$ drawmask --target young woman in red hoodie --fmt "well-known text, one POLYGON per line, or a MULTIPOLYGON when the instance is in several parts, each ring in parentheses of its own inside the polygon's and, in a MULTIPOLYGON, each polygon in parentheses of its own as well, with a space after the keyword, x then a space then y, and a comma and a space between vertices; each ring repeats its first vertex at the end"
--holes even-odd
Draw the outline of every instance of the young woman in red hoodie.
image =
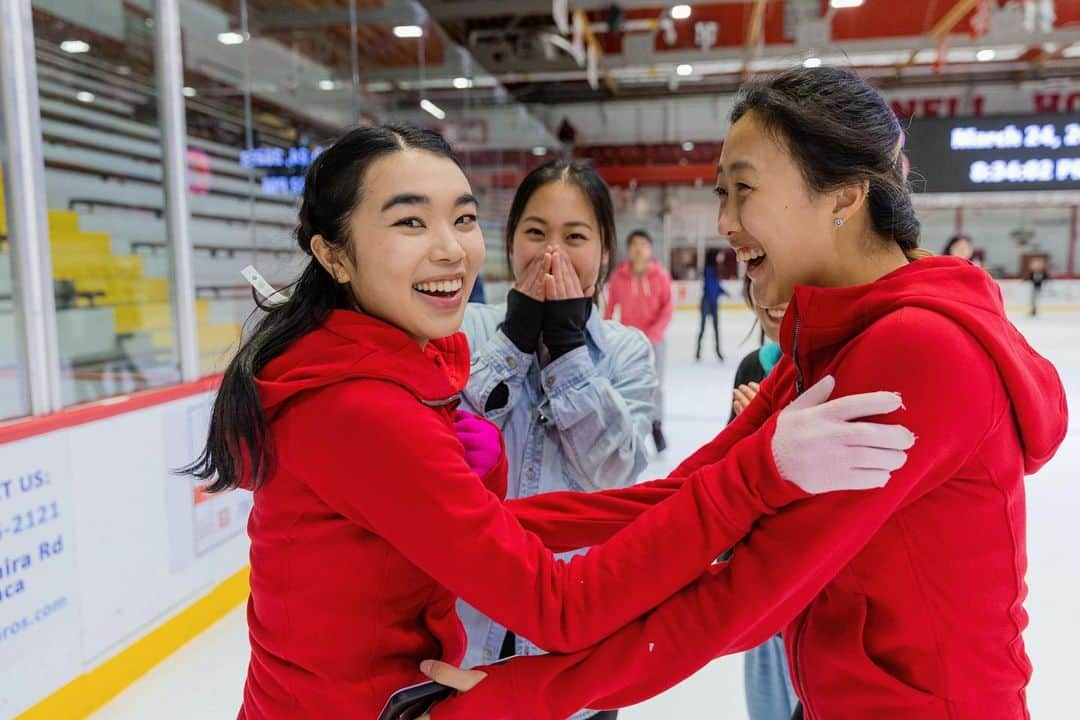
MULTIPOLYGON (((747 650, 782 630, 794 683, 806 720, 1021 720, 1029 717, 1024 690, 1032 672, 1021 636, 1026 624, 1024 477, 1046 464, 1065 437, 1067 418, 1064 390, 1053 366, 1033 351, 1006 316, 1000 290, 986 272, 958 258, 930 258, 918 250, 919 226, 904 178, 900 123, 870 84, 845 69, 796 69, 746 87, 737 100, 718 166, 719 228, 747 265, 755 302, 769 309, 789 302, 780 333, 783 356, 755 398, 727 429, 674 472, 673 479, 649 489, 674 488, 697 467, 722 459, 821 376, 834 374, 841 395, 878 387, 900 388, 907 406, 895 415, 920 438, 904 467, 880 491, 815 497, 762 520, 723 562, 667 602, 586 652, 514 660, 483 673, 425 664, 431 676, 466 692, 435 707, 433 720, 558 720, 581 707, 616 708, 642 701, 672 686, 717 656, 747 650)), ((576 512, 591 512, 612 533, 624 508, 613 506, 619 492, 574 498, 576 512)), ((566 510, 566 499, 552 498, 546 509, 535 502, 529 512, 566 510)), ((581 544, 601 542, 606 534, 579 527, 581 544)))
POLYGON ((465 651, 465 634, 454 610, 458 596, 510 629, 550 650, 569 652, 589 647, 681 589, 757 520, 812 492, 877 487, 902 463, 913 438, 907 429, 846 420, 894 410, 900 399, 885 392, 827 402, 800 401, 717 463, 702 466, 669 500, 647 510, 616 537, 571 562, 557 562, 539 535, 526 531, 504 504, 506 461, 495 426, 454 410, 469 372, 469 347, 458 329, 484 252, 475 198, 450 149, 438 135, 413 128, 379 127, 352 130, 321 155, 308 170, 296 239, 311 260, 285 302, 267 310, 229 365, 214 404, 206 451, 189 470, 217 491, 243 486, 255 490, 250 523, 251 595, 247 611, 252 651, 241 719, 374 718, 394 691, 421 679, 419 663, 429 656, 459 663, 465 651), (837 461, 800 466, 794 447, 821 447, 837 461), (856 454, 847 449, 852 432, 865 436, 856 454))

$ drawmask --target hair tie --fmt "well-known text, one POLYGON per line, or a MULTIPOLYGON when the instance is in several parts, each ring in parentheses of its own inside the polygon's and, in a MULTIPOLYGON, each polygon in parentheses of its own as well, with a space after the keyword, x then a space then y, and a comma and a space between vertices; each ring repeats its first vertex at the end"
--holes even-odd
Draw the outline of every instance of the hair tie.
POLYGON ((905 143, 905 133, 901 130, 900 134, 897 141, 896 146, 892 154, 892 163, 895 164, 899 158, 905 143))

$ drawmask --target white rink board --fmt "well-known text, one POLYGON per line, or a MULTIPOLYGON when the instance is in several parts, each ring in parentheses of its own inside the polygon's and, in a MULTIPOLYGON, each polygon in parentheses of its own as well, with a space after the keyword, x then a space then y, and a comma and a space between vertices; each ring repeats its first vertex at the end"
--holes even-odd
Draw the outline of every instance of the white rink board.
MULTIPOLYGON (((0 631, 28 617, 31 627, 0 641, 0 667, 5 668, 0 717, 12 717, 115 654, 244 567, 247 561, 246 515, 251 503, 247 493, 238 492, 196 504, 192 481, 169 471, 193 459, 192 451, 203 441, 211 394, 200 394, 0 446, 0 489, 9 478, 17 488, 20 477, 44 473, 49 482, 38 488, 0 501, 0 528, 7 529, 13 515, 43 508, 46 522, 28 532, 0 537, 0 566, 33 550, 21 593, 0 602, 0 631), (63 541, 58 555, 39 562, 40 542, 63 541), (64 605, 36 623, 35 614, 62 598, 64 605), (24 535, 34 542, 15 544, 24 535)), ((10 577, 0 577, 1 594, 10 577)))

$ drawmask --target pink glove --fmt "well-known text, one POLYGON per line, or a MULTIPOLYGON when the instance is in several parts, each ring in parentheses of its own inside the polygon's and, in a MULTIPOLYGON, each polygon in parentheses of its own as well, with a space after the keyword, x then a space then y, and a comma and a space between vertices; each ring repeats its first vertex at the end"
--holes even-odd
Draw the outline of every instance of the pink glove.
POLYGON ((481 478, 486 478, 499 463, 503 453, 501 434, 493 424, 466 411, 456 410, 454 415, 455 421, 455 433, 464 447, 466 460, 470 468, 481 478))
POLYGON ((817 494, 840 490, 861 490, 883 487, 893 472, 904 466, 908 451, 915 443, 915 436, 903 426, 866 422, 855 422, 855 419, 889 414, 902 408, 902 399, 895 393, 884 392, 866 393, 828 400, 835 387, 835 378, 827 376, 804 393, 780 413, 772 441, 772 449, 776 466, 782 476, 808 493, 817 494))

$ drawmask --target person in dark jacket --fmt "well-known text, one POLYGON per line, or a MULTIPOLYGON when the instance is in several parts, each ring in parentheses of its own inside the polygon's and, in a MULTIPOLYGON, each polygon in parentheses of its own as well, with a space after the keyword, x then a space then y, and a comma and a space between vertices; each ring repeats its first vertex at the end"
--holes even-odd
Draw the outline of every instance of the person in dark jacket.
POLYGON ((744 279, 743 295, 744 299, 757 318, 757 325, 761 328, 762 342, 759 348, 748 354, 742 359, 736 371, 733 393, 733 404, 729 423, 748 406, 760 388, 760 383, 764 380, 779 361, 781 354, 778 338, 780 325, 786 305, 770 312, 755 306, 751 293, 751 284, 749 278, 744 279))
POLYGON ((1047 270, 1047 264, 1044 258, 1038 257, 1032 259, 1029 267, 1028 280, 1031 284, 1031 304, 1030 317, 1036 317, 1038 313, 1038 306, 1043 286, 1049 278, 1047 270))
POLYGON ((703 290, 700 308, 700 323, 695 356, 696 361, 701 359, 701 347, 706 328, 706 320, 711 317, 715 343, 715 350, 719 360, 724 362, 724 357, 721 350, 721 343, 719 325, 719 298, 727 294, 720 281, 718 266, 720 259, 719 250, 714 248, 707 251, 703 277, 703 290))

